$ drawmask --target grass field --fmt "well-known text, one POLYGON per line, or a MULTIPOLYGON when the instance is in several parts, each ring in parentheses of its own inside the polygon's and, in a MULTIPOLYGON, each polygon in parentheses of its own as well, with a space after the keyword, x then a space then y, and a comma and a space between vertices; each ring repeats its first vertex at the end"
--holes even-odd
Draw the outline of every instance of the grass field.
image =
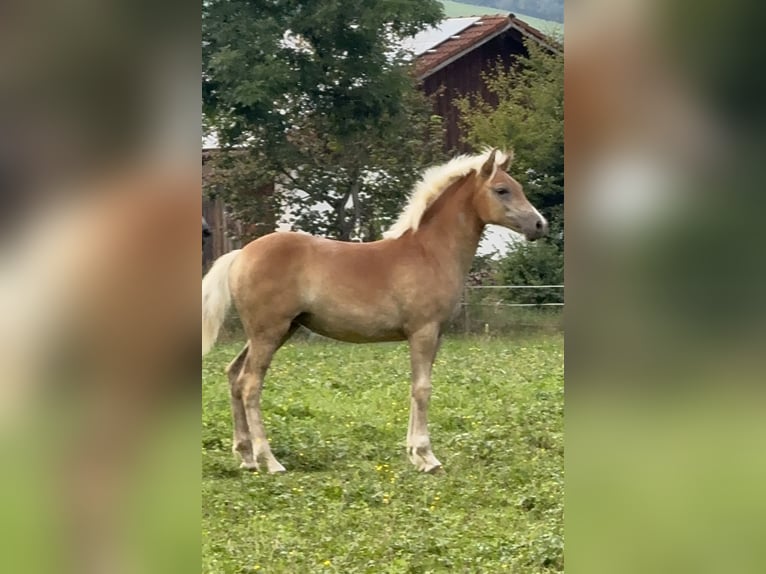
POLYGON ((434 452, 446 469, 437 475, 418 474, 406 458, 403 445, 408 422, 409 396, 409 362, 406 344, 350 345, 323 341, 289 343, 275 356, 263 397, 264 418, 274 454, 288 469, 284 475, 270 475, 240 471, 231 451, 231 427, 227 381, 222 370, 242 344, 219 345, 203 362, 203 476, 202 571, 206 573, 282 572, 300 574, 315 572, 357 573, 496 572, 538 573, 563 571, 563 336, 550 334, 514 339, 448 338, 443 344, 436 363, 429 421, 434 452))
MULTIPOLYGON (((461 17, 494 14, 507 14, 509 11, 500 10, 495 8, 456 2, 449 0, 442 0, 446 17, 461 17)), ((523 21, 545 33, 558 35, 563 33, 564 29, 564 25, 558 22, 537 18, 516 12, 515 15, 523 21)))

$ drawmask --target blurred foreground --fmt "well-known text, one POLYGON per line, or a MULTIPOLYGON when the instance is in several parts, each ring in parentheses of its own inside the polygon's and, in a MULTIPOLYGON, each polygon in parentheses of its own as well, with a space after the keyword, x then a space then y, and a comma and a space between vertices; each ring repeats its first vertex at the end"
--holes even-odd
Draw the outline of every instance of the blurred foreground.
POLYGON ((4 4, 0 21, 0 99, 0 307, 0 456, 4 462, 0 480, 0 572, 117 573, 195 571, 199 566, 199 397, 198 318, 200 257, 199 80, 199 8, 178 10, 174 2, 145 12, 144 3, 88 2, 12 2, 4 4))
POLYGON ((567 180, 566 442, 567 454, 566 571, 575 573, 762 572, 766 554, 756 536, 766 504, 764 495, 766 420, 763 407, 766 289, 760 223, 763 201, 761 176, 766 140, 764 136, 762 52, 754 47, 761 19, 748 2, 651 2, 594 0, 569 6, 566 15, 566 162, 567 180))

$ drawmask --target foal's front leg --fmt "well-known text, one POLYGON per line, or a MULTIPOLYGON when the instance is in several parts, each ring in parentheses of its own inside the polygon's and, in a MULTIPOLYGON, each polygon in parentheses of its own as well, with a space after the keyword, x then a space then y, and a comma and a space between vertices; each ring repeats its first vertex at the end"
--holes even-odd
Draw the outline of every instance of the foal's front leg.
POLYGON ((420 471, 431 472, 439 468, 441 464, 432 453, 427 426, 427 415, 428 405, 431 393, 431 373, 433 364, 439 344, 439 325, 433 325, 413 333, 409 338, 412 374, 411 405, 407 442, 407 450, 410 460, 420 471))

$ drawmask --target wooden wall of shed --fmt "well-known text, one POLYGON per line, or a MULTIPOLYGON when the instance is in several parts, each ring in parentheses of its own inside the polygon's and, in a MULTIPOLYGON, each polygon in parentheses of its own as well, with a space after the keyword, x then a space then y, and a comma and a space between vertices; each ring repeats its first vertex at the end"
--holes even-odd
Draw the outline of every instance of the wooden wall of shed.
MULTIPOLYGON (((276 214, 270 209, 264 208, 262 220, 246 225, 237 221, 228 214, 225 203, 219 198, 202 197, 202 214, 211 229, 211 236, 203 247, 203 269, 207 269, 213 261, 222 255, 234 249, 242 247, 243 243, 276 230, 276 214)), ((204 150, 202 157, 203 164, 202 169, 203 190, 210 185, 211 165, 208 161, 217 153, 223 153, 216 150, 204 150)), ((268 183, 254 190, 253 194, 262 198, 267 202, 269 197, 274 194, 274 183, 268 183)))
POLYGON ((471 94, 480 94, 492 102, 492 95, 487 90, 482 79, 482 74, 492 71, 499 61, 506 70, 510 67, 516 56, 527 53, 522 40, 522 36, 516 29, 511 29, 469 52, 460 58, 425 78, 422 83, 425 94, 430 96, 435 94, 434 112, 444 118, 446 130, 445 149, 449 152, 468 152, 475 151, 462 141, 462 134, 460 129, 459 112, 453 100, 471 94))
POLYGON ((211 199, 202 197, 202 213, 210 228, 212 234, 209 241, 207 241, 203 253, 203 266, 206 270, 213 261, 222 255, 234 249, 241 247, 240 242, 235 239, 239 234, 239 227, 226 216, 225 205, 221 199, 211 199))

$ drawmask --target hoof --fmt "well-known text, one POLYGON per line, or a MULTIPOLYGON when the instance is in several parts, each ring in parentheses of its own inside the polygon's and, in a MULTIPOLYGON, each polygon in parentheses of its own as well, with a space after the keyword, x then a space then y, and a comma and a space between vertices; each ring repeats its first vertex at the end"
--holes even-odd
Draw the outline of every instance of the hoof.
POLYGON ((268 472, 271 474, 283 473, 287 471, 286 470, 284 466, 279 463, 275 461, 274 463, 268 465, 268 472))
POLYGON ((408 452, 409 458, 412 464, 421 472, 434 474, 438 472, 442 467, 441 463, 438 461, 429 448, 423 448, 409 447, 408 452))
MULTIPOLYGON (((274 462, 267 463, 268 474, 274 474, 286 472, 286 468, 276 461, 272 461, 274 462)), ((247 461, 241 463, 239 467, 246 470, 253 471, 260 471, 260 466, 257 462, 253 461, 247 461)))
POLYGON ((444 470, 441 463, 432 456, 433 461, 429 462, 422 460, 415 464, 418 471, 429 474, 438 474, 444 470))

